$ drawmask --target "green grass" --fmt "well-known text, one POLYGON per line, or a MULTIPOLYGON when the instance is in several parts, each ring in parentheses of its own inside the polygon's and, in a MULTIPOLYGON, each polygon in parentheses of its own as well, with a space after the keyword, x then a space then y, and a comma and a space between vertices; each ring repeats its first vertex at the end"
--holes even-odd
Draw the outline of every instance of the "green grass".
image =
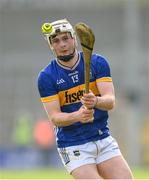
POLYGON ((47 169, 43 169, 29 170, 13 171, 15 170, 10 171, 6 170, 0 171, 0 179, 72 179, 72 177, 64 170, 58 169, 54 169, 51 168, 47 169))
MULTIPOLYGON (((64 170, 58 169, 54 169, 48 168, 50 169, 46 169, 28 170, 21 171, 17 170, 18 171, 10 170, 1 170, 0 173, 0 179, 74 179, 64 170)), ((133 171, 136 180, 137 179, 149 179, 149 168, 134 168, 133 171)))
POLYGON ((134 168, 132 169, 135 179, 149 179, 149 167, 143 167, 145 168, 141 167, 143 168, 139 167, 134 168))

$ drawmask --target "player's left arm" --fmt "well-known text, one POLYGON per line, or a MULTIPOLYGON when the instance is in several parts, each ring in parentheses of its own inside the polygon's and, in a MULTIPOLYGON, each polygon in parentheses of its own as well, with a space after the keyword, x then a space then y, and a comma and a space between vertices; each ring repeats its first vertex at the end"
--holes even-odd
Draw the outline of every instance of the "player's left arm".
POLYGON ((107 81, 109 82, 97 82, 97 87, 100 93, 100 96, 95 96, 91 90, 90 91, 88 94, 84 94, 84 95, 81 100, 82 104, 86 107, 90 109, 91 108, 97 108, 102 110, 106 110, 107 111, 113 109, 115 104, 115 96, 114 87, 112 81, 111 82, 107 81))
POLYGON ((98 82, 97 85, 99 91, 100 89, 100 96, 96 96, 96 101, 97 101, 95 105, 95 109, 96 108, 104 110, 110 110, 114 108, 115 104, 115 94, 114 89, 113 82, 98 82))

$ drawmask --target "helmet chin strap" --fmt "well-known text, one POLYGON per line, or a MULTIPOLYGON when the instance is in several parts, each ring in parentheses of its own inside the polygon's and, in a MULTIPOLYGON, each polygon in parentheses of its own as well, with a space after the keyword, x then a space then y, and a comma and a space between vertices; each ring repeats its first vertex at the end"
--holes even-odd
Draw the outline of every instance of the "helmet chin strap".
POLYGON ((75 53, 75 48, 73 52, 74 53, 72 53, 68 55, 61 56, 57 56, 58 59, 62 61, 67 62, 69 61, 74 57, 75 53))

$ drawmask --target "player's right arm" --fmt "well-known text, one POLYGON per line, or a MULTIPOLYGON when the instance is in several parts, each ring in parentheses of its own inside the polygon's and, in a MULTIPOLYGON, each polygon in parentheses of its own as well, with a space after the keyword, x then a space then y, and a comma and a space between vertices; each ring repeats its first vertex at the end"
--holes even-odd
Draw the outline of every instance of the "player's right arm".
POLYGON ((60 107, 59 101, 58 99, 56 100, 51 102, 43 103, 43 105, 50 121, 52 121, 55 126, 62 127, 71 125, 77 122, 86 123, 90 122, 93 116, 94 111, 93 109, 91 110, 87 109, 82 106, 79 110, 71 113, 67 113, 61 112, 60 107))

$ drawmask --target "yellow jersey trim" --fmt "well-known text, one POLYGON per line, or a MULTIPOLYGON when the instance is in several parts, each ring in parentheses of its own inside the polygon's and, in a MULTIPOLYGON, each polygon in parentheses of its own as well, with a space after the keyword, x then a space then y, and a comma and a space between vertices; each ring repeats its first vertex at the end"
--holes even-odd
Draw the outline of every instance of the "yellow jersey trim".
POLYGON ((110 77, 102 77, 104 78, 100 78, 95 81, 97 82, 112 82, 112 78, 110 77))
POLYGON ((55 95, 41 98, 41 102, 44 103, 50 102, 54 101, 58 99, 58 95, 57 94, 55 95))

